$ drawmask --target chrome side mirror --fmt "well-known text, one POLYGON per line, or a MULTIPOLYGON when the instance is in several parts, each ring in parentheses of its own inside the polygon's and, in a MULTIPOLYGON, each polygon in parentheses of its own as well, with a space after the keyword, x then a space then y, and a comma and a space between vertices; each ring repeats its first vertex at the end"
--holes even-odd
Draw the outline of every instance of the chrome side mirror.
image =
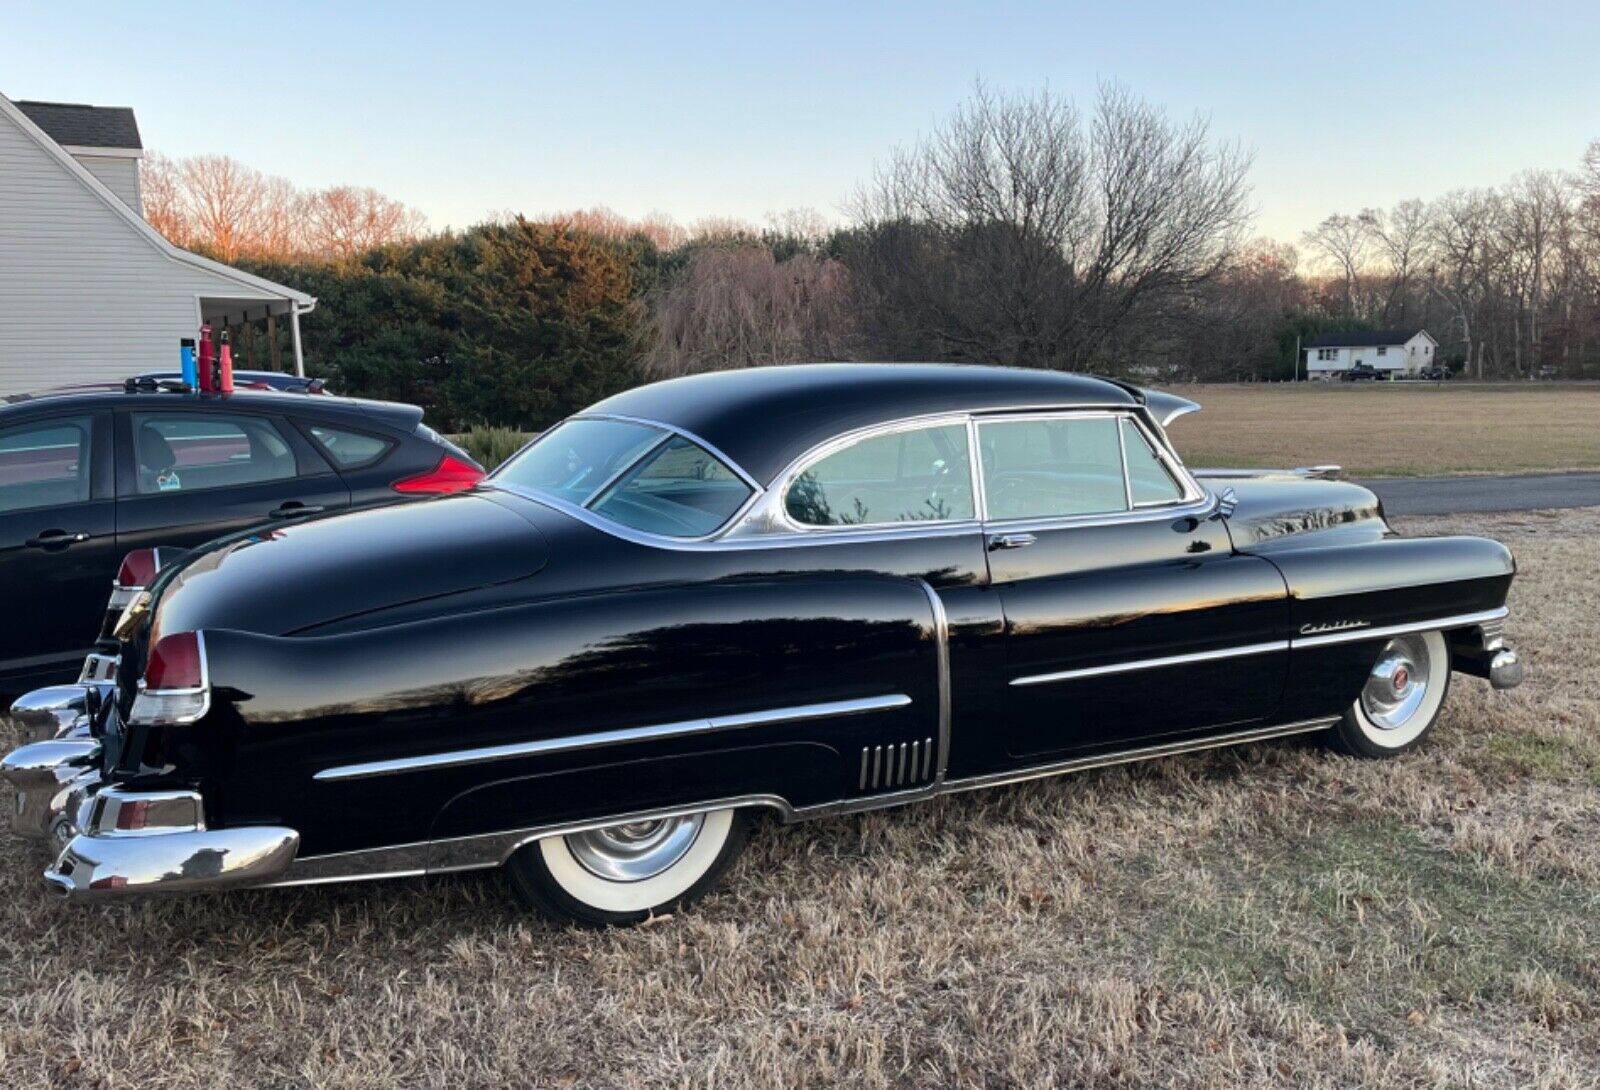
POLYGON ((1213 520, 1230 518, 1236 509, 1238 501, 1235 489, 1231 487, 1227 487, 1217 496, 1216 509, 1210 517, 1213 520))

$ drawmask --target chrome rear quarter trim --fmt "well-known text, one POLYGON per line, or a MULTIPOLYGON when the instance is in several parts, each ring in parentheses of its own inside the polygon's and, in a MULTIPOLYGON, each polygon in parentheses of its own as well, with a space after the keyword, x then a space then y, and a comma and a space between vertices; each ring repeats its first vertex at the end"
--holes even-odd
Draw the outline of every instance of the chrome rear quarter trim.
POLYGON ((321 782, 343 781, 533 756, 592 749, 756 726, 853 715, 910 706, 911 698, 904 694, 889 694, 880 696, 773 709, 662 724, 582 734, 331 767, 315 773, 314 779, 321 782))

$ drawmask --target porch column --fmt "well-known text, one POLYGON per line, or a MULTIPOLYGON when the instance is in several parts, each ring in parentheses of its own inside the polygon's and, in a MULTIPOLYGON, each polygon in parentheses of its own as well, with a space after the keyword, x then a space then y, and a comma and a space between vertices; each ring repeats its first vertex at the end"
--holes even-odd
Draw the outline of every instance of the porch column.
POLYGON ((300 310, 297 304, 291 303, 290 315, 291 321, 291 332, 296 375, 301 377, 305 375, 300 325, 300 310))

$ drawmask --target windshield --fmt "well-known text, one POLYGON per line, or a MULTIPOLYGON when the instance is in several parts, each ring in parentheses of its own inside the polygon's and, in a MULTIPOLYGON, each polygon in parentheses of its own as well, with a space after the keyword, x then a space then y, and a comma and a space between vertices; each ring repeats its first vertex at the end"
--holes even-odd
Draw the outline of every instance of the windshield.
POLYGON ((651 426, 620 421, 581 419, 567 421, 536 441, 494 475, 497 481, 525 488, 587 508, 626 527, 674 538, 700 538, 717 530, 741 509, 753 491, 730 467, 692 440, 651 426))

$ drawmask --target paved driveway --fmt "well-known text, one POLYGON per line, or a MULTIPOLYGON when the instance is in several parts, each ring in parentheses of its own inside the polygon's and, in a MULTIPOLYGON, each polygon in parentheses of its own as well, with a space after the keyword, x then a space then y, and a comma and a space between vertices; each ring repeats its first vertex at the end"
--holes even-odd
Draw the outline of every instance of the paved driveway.
POLYGON ((1588 506, 1600 506, 1600 472, 1500 476, 1369 479, 1358 482, 1378 493, 1384 504, 1385 513, 1392 515, 1435 515, 1477 512, 1496 512, 1588 506))

